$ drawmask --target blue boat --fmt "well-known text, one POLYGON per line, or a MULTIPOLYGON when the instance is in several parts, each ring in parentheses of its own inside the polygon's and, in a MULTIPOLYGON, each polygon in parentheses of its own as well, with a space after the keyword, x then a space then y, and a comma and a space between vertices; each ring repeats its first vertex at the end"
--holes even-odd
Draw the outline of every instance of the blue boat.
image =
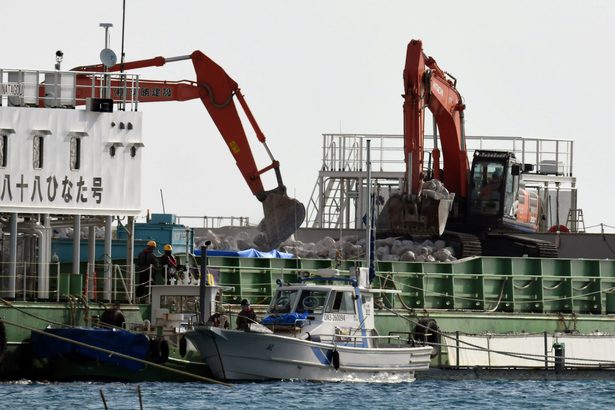
MULTIPOLYGON (((120 329, 90 328, 79 327, 71 328, 53 328, 49 327, 45 329, 45 333, 76 341, 88 345, 98 347, 135 358, 145 360, 148 354, 150 343, 149 338, 143 334, 135 333, 120 329)), ((88 359, 93 359, 103 363, 115 365, 130 370, 137 371, 144 368, 144 364, 97 350, 41 333, 32 332, 32 347, 35 357, 39 359, 47 359, 51 360, 78 355, 88 359)))

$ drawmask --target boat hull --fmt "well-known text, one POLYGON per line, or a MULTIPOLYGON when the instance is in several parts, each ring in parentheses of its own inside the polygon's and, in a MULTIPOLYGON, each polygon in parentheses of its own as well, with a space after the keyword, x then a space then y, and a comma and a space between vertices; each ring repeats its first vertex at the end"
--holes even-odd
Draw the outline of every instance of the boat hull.
POLYGON ((336 345, 299 339, 292 337, 265 333, 247 332, 209 327, 202 327, 186 334, 200 353, 215 378, 229 381, 300 380, 325 381, 413 381, 415 370, 428 370, 432 347, 403 347, 367 348, 336 345))

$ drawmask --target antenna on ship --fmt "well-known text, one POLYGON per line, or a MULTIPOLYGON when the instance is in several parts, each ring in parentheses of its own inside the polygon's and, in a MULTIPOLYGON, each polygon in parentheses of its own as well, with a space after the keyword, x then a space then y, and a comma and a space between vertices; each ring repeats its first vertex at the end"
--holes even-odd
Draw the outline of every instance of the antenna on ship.
POLYGON ((120 64, 121 64, 120 71, 122 74, 124 71, 124 65, 125 59, 124 44, 125 24, 126 0, 123 0, 122 21, 121 41, 121 45, 120 64))
POLYGON ((56 56, 55 70, 60 71, 61 67, 61 63, 63 59, 63 53, 61 50, 57 50, 55 54, 56 56))
POLYGON ((366 221, 365 219, 366 227, 366 262, 368 269, 368 283, 371 283, 375 277, 375 268, 374 241, 373 222, 372 197, 371 152, 371 139, 366 139, 366 160, 367 176, 366 180, 367 188, 366 221))
MULTIPOLYGON (((114 66, 117 62, 117 57, 114 51, 108 48, 109 42, 109 28, 114 26, 112 23, 100 23, 99 26, 104 28, 105 32, 105 45, 104 49, 100 53, 100 59, 103 65, 103 72, 107 73, 109 67, 114 66)), ((108 90, 110 86, 110 83, 108 75, 105 75, 105 86, 102 91, 102 98, 108 98, 109 94, 108 90)))

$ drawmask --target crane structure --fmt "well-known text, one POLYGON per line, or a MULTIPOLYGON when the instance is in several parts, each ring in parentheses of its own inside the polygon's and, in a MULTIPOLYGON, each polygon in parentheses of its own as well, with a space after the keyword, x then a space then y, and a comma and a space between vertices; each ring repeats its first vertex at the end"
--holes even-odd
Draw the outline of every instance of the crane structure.
POLYGON ((116 64, 109 67, 102 64, 76 67, 72 71, 78 72, 76 98, 77 105, 84 105, 89 99, 96 98, 143 103, 154 102, 183 101, 200 99, 225 141, 243 177, 252 193, 263 204, 264 218, 259 226, 263 236, 255 239, 255 243, 264 249, 270 250, 276 248, 299 228, 305 217, 305 209, 302 203, 287 196, 280 170, 280 164, 273 156, 267 145, 265 136, 252 113, 237 83, 215 62, 199 50, 187 55, 167 58, 159 57, 116 64), (120 72, 149 67, 158 67, 169 63, 191 59, 196 73, 196 81, 184 80, 178 81, 138 80, 138 84, 127 85, 120 79, 109 80, 105 87, 91 87, 94 78, 87 73, 120 72), (236 98, 257 138, 263 145, 272 162, 259 170, 256 164, 244 127, 235 103, 236 98), (270 190, 265 190, 261 175, 271 170, 275 172, 277 187, 270 190), (125 96, 127 90, 136 90, 137 95, 125 96))

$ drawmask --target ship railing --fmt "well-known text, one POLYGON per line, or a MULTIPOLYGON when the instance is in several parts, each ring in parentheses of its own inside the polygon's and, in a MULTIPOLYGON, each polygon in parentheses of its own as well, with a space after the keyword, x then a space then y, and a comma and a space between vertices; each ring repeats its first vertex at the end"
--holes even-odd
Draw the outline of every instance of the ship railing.
POLYGON ((0 262, 0 297, 5 299, 26 301, 29 300, 59 300, 60 294, 58 285, 61 280, 60 268, 59 263, 55 263, 44 264, 39 262, 23 261, 18 262, 0 262))
POLYGON ((320 335, 322 340, 328 340, 332 343, 347 346, 360 347, 363 343, 364 340, 376 340, 377 342, 384 341, 388 341, 390 345, 393 340, 398 342, 396 345, 400 344, 400 339, 399 335, 371 335, 351 334, 335 333, 333 334, 324 334, 320 335))
MULTIPOLYGON (((321 171, 342 172, 364 172, 365 166, 367 145, 365 140, 371 140, 370 148, 371 152, 370 158, 373 172, 404 172, 405 168, 404 157, 404 136, 397 134, 323 134, 321 171)), ((562 176, 573 176, 573 141, 568 139, 524 137, 520 136, 488 136, 470 135, 465 137, 469 162, 471 162, 474 152, 478 150, 495 150, 513 152, 520 162, 533 165, 535 173, 542 174, 552 174, 562 176)), ((434 146, 434 139, 432 135, 425 135, 424 143, 425 165, 430 165, 431 156, 434 146)), ((437 145, 441 150, 441 142, 437 145)))
POLYGON ((134 281, 127 266, 115 264, 111 266, 111 276, 102 273, 107 265, 103 264, 88 265, 87 273, 75 273, 63 271, 63 268, 59 262, 52 262, 47 264, 36 262, 0 262, 0 297, 11 300, 28 301, 54 301, 59 302, 73 296, 80 296, 85 295, 90 301, 113 301, 133 303, 134 299, 134 281), (11 266, 15 265, 15 274, 11 274, 11 266))
MULTIPOLYGON (((15 69, 0 69, 0 105, 5 106, 53 108, 74 108, 81 105, 88 105, 88 99, 113 99, 121 110, 132 111, 137 111, 139 99, 139 76, 135 74, 90 72, 29 70, 15 69)), ((94 111, 104 111, 109 108, 97 107, 91 105, 88 107, 94 111)))
POLYGON ((195 223, 183 223, 186 225, 192 227, 197 227, 196 224, 200 227, 209 229, 225 227, 229 226, 234 227, 251 227, 249 217, 239 216, 187 216, 176 216, 177 223, 180 224, 182 220, 195 221, 195 223))

